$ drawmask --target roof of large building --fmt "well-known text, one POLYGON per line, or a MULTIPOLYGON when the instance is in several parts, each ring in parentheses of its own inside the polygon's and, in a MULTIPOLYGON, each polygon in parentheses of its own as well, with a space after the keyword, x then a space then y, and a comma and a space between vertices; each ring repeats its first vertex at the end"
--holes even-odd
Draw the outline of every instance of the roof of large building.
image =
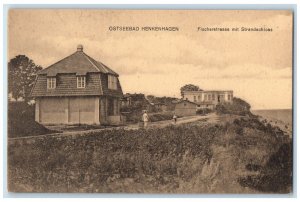
POLYGON ((122 97, 123 95, 122 89, 118 78, 118 74, 103 64, 95 60, 84 53, 81 45, 79 45, 76 52, 52 65, 45 69, 41 70, 38 74, 36 81, 31 92, 31 97, 43 97, 66 96, 95 96, 106 95, 111 96, 122 97), (117 77, 117 89, 112 89, 108 88, 108 74, 113 75, 117 77), (82 75, 86 76, 86 86, 83 88, 77 88, 77 76, 82 75), (47 89, 47 77, 56 77, 56 87, 53 89, 47 89))
POLYGON ((233 92, 233 90, 205 90, 197 91, 193 91, 185 90, 187 91, 183 91, 183 93, 220 93, 229 92, 233 92))
POLYGON ((176 103, 176 104, 179 103, 185 102, 197 105, 213 105, 215 104, 211 101, 205 101, 197 102, 193 102, 189 100, 185 100, 183 99, 177 102, 176 103))
POLYGON ((55 63, 37 73, 40 74, 47 74, 47 76, 56 76, 56 74, 61 73, 75 73, 78 75, 84 75, 88 72, 95 72, 108 73, 113 75, 118 76, 118 74, 108 67, 102 63, 92 58, 83 52, 83 47, 79 44, 76 52, 55 63))

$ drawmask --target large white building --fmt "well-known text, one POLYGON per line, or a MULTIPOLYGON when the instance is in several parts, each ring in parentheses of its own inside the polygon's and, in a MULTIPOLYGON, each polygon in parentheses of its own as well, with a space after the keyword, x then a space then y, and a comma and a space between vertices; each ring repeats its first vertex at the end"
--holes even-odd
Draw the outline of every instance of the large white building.
POLYGON ((211 91, 183 91, 183 99, 186 100, 196 103, 198 108, 204 108, 215 109, 216 105, 220 103, 229 102, 227 103, 232 103, 233 97, 233 92, 232 90, 228 90, 222 91, 213 90, 211 91))

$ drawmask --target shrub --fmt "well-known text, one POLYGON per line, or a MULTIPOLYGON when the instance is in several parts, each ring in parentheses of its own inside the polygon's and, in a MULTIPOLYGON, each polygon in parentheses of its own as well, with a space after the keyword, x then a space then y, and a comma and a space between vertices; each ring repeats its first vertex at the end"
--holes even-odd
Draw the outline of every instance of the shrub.
POLYGON ((171 120, 173 117, 173 113, 171 112, 164 112, 166 113, 161 112, 163 113, 150 114, 149 117, 150 121, 153 122, 161 121, 166 120, 171 120))
POLYGON ((292 177, 292 146, 291 142, 282 144, 276 152, 270 156, 269 160, 265 166, 255 165, 247 165, 247 169, 249 170, 253 169, 255 171, 260 170, 259 175, 249 175, 245 177, 238 178, 239 183, 243 186, 246 186, 260 191, 272 193, 288 193, 291 191, 292 177))
POLYGON ((207 108, 203 108, 205 109, 198 109, 196 112, 196 114, 201 115, 205 115, 212 112, 212 110, 207 108))
POLYGON ((216 107, 216 110, 218 114, 229 114, 244 115, 242 116, 248 115, 252 115, 250 111, 251 106, 245 101, 239 98, 234 97, 232 103, 226 103, 226 102, 218 104, 216 107))

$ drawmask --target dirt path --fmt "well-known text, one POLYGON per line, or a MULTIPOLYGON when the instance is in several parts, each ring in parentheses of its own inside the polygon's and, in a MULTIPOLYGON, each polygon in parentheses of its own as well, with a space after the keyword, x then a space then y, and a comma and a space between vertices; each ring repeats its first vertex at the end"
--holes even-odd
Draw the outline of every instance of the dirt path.
MULTIPOLYGON (((191 116, 179 118, 178 117, 176 125, 180 125, 182 124, 194 122, 203 120, 204 121, 207 123, 213 123, 218 122, 218 118, 219 116, 214 113, 203 116, 191 116)), ((166 121, 150 122, 149 121, 147 128, 161 128, 166 127, 171 125, 175 125, 173 120, 164 120, 166 121)), ((132 124, 124 127, 124 129, 138 129, 142 127, 142 123, 140 124, 132 124)))
MULTIPOLYGON (((14 138, 8 138, 8 141, 27 139, 27 140, 48 137, 55 137, 74 136, 78 136, 87 135, 92 133, 101 131, 106 130, 115 130, 119 129, 132 130, 136 130, 143 127, 142 124, 131 124, 124 126, 107 128, 99 129, 94 129, 82 131, 67 131, 60 133, 47 134, 43 135, 35 136, 30 136, 14 138)), ((218 118, 219 116, 214 113, 203 116, 193 116, 178 118, 176 125, 180 125, 185 123, 189 123, 203 120, 204 125, 210 123, 214 123, 218 122, 218 118)), ((150 122, 148 125, 147 129, 156 128, 161 128, 169 126, 174 124, 173 120, 165 120, 167 121, 150 122)))

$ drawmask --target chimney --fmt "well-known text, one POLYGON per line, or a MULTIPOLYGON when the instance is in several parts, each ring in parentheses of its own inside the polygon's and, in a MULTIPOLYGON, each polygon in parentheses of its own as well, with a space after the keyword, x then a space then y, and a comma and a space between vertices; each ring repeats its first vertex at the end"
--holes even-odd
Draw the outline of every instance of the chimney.
POLYGON ((83 46, 82 45, 78 45, 77 48, 77 52, 83 52, 83 46))

